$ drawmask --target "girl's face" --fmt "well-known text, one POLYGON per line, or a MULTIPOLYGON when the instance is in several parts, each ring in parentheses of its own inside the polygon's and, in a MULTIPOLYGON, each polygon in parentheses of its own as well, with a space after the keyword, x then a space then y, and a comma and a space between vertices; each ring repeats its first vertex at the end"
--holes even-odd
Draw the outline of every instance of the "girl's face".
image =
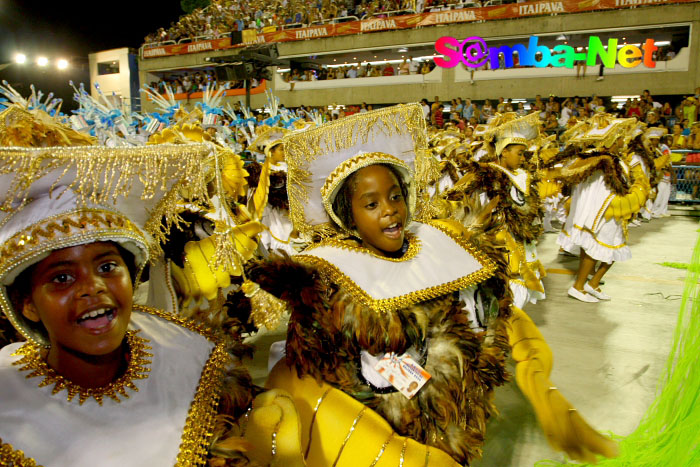
POLYGON ((126 333, 132 309, 133 288, 129 271, 116 245, 109 242, 97 242, 54 251, 45 259, 36 265, 31 278, 31 293, 24 301, 23 314, 27 319, 42 323, 48 333, 50 342, 49 361, 60 362, 62 355, 78 353, 91 356, 102 356, 119 349, 126 333))
POLYGON ((501 165, 506 168, 513 171, 519 169, 522 163, 523 155, 526 148, 525 145, 517 144, 512 144, 504 148, 501 154, 500 161, 501 159, 501 165))
POLYGON ((391 170, 384 166, 378 165, 372 165, 359 170, 354 177, 354 189, 352 190, 351 207, 355 230, 357 231, 365 247, 383 256, 387 256, 398 251, 402 248, 404 240, 404 232, 408 209, 398 179, 391 170))
POLYGON ((282 143, 275 145, 272 149, 270 153, 271 157, 271 162, 273 165, 285 161, 284 147, 282 143))

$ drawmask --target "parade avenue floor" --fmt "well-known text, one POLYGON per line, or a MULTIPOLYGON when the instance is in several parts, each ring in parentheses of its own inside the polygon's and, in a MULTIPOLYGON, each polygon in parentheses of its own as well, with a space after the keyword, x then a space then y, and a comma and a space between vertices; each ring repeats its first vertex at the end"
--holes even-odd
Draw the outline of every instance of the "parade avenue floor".
MULTIPOLYGON (((553 351, 554 365, 551 379, 591 425, 600 431, 626 435, 633 431, 654 398, 658 380, 665 366, 673 335, 685 278, 685 270, 666 267, 659 263, 689 263, 699 226, 697 218, 675 215, 667 218, 655 219, 629 231, 632 260, 614 264, 604 279, 603 291, 612 297, 612 301, 588 304, 569 298, 566 292, 573 282, 579 258, 558 254, 557 233, 545 234, 538 245, 538 254, 548 273, 544 281, 547 298, 535 305, 529 304, 524 308, 537 325, 553 351)), ((496 391, 496 404, 501 414, 489 422, 483 459, 472 464, 485 467, 530 466, 542 459, 565 460, 564 456, 549 447, 529 403, 512 381, 496 391)), ((256 346, 256 355, 249 367, 256 384, 264 384, 266 373, 269 344, 284 338, 285 330, 281 327, 275 331, 261 333, 249 340, 256 346)))

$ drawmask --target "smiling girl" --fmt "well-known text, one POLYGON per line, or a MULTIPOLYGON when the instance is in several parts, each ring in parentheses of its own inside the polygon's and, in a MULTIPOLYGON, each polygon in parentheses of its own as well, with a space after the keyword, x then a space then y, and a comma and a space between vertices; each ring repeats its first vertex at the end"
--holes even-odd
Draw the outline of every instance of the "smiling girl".
MULTIPOLYGON (((146 465, 154 466, 199 465, 214 457, 232 457, 243 463, 248 459, 237 446, 210 455, 211 444, 224 433, 218 414, 232 422, 248 408, 254 395, 250 378, 231 356, 241 343, 228 339, 202 324, 157 309, 135 303, 134 295, 143 271, 159 247, 154 239, 162 236, 164 226, 177 220, 178 199, 182 185, 201 202, 206 189, 202 167, 212 154, 209 145, 167 145, 118 149, 93 146, 48 147, 43 140, 40 148, 1 147, 0 152, 0 304, 4 315, 25 340, 0 347, 0 465, 38 465, 68 467, 146 465)), ((11 140, 15 129, 29 122, 39 138, 54 131, 67 140, 74 136, 71 130, 53 123, 47 114, 36 120, 31 113, 14 106, 1 114, 3 141, 11 140)), ((156 274, 152 271, 150 285, 154 286, 156 274)), ((167 295, 166 288, 155 292, 167 295)))

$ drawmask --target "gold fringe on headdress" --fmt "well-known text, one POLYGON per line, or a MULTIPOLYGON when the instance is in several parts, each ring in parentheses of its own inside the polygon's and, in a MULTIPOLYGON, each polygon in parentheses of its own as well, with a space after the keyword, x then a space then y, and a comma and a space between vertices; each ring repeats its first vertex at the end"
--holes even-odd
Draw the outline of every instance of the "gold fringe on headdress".
MULTIPOLYGON (((414 179, 418 193, 423 192, 428 183, 439 176, 437 165, 427 163, 428 158, 426 152, 427 144, 424 118, 420 104, 410 104, 390 107, 348 117, 302 132, 290 133, 283 139, 288 167, 288 191, 290 207, 290 217, 296 229, 302 234, 334 235, 338 233, 333 227, 329 219, 324 222, 307 219, 305 207, 312 205, 316 208, 322 207, 321 195, 310 188, 312 181, 317 183, 320 176, 324 179, 338 165, 346 159, 355 155, 350 153, 353 148, 372 143, 378 136, 391 137, 402 135, 410 135, 415 156, 414 163, 414 179), (315 162, 322 157, 329 160, 321 169, 315 162)), ((384 148, 384 152, 390 152, 391 148, 384 148)), ((402 154, 391 154, 401 158, 402 154)), ((422 211, 418 205, 416 211, 422 211)))
POLYGON ((151 212, 144 228, 158 242, 165 240, 165 234, 170 226, 179 224, 178 189, 186 187, 194 202, 208 202, 206 187, 200 168, 211 152, 210 145, 194 145, 163 145, 132 148, 111 148, 95 146, 28 148, 0 148, 0 177, 12 180, 2 184, 7 190, 0 205, 0 210, 8 213, 19 208, 27 202, 32 186, 46 176, 50 181, 49 193, 60 186, 74 191, 79 197, 80 201, 106 205, 115 203, 119 197, 138 197, 142 200, 152 199, 157 191, 167 189, 168 181, 177 183, 151 212), (165 218, 165 226, 160 222, 165 218), (137 186, 140 192, 134 192, 137 186))

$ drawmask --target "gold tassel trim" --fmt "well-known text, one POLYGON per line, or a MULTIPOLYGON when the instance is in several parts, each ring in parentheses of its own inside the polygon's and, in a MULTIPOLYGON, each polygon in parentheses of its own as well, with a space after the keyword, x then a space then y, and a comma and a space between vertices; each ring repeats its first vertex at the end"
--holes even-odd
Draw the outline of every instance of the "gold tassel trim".
POLYGON ((264 326, 270 330, 275 329, 279 324, 281 319, 288 310, 287 303, 262 289, 258 284, 247 279, 241 287, 245 295, 251 301, 251 317, 254 323, 258 327, 264 326))

